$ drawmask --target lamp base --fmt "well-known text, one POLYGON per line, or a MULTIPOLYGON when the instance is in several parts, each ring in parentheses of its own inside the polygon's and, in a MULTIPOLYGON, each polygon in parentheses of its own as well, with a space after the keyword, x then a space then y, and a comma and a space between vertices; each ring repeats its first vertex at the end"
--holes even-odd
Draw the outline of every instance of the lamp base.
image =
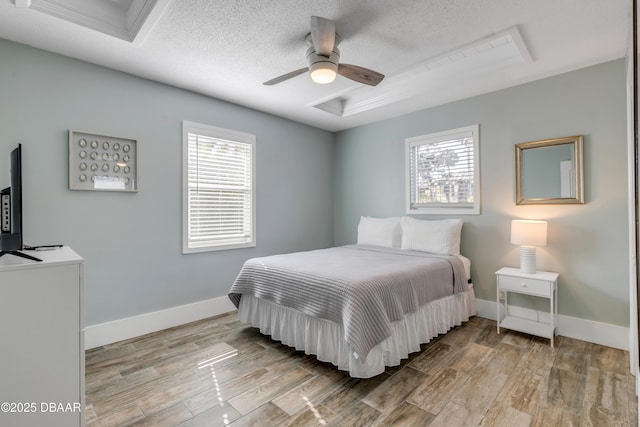
POLYGON ((530 274, 536 274, 536 248, 531 246, 520 246, 520 269, 523 273, 530 274))

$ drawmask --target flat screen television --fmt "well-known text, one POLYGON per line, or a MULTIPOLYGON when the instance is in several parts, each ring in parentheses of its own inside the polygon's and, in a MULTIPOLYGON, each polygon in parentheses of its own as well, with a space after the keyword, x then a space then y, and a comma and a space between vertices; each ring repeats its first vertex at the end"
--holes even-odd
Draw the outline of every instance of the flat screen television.
POLYGON ((0 257, 8 254, 24 258, 35 261, 41 261, 40 259, 24 253, 20 252, 24 248, 23 241, 22 198, 22 149, 21 144, 11 152, 10 159, 10 186, 0 192, 0 257))

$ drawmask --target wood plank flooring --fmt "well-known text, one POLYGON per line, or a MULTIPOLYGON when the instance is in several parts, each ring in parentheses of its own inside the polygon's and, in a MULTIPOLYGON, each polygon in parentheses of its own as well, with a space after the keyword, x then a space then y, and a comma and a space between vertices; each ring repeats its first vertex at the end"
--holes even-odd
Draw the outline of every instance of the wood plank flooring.
POLYGON ((634 393, 634 377, 629 374, 628 352, 558 336, 556 348, 550 349, 549 341, 510 331, 496 335, 495 322, 477 317, 422 346, 422 351, 414 354, 400 366, 387 369, 383 374, 367 380, 350 378, 346 373, 276 342, 238 321, 235 312, 86 351, 86 419, 88 427, 125 426, 314 426, 318 425, 363 426, 637 426, 637 403, 634 393))

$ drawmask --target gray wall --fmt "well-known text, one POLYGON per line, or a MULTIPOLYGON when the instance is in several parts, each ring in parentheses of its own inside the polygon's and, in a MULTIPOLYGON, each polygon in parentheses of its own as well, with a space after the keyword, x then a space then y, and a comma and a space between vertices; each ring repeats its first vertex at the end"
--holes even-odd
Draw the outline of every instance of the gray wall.
MULTIPOLYGON (((336 245, 355 242, 357 223, 361 215, 388 216, 404 214, 404 138, 480 123, 482 215, 463 216, 462 253, 472 260, 472 274, 477 298, 495 301, 495 271, 502 266, 519 266, 519 248, 510 244, 510 219, 548 219, 548 246, 538 249, 538 269, 559 272, 559 312, 565 315, 624 326, 629 326, 628 287, 628 254, 625 61, 619 60, 581 70, 341 132, 337 136, 334 188, 334 232, 336 245), (515 206, 515 144, 524 142, 584 134, 585 189, 586 205, 515 206)), ((422 219, 437 219, 439 216, 421 216, 422 219)), ((545 309, 540 300, 533 307, 545 309)))
POLYGON ((333 244, 332 169, 334 150, 334 134, 189 92, 0 39, 0 189, 9 186, 8 153, 20 141, 24 145, 24 178, 25 242, 31 244, 65 243, 85 258, 86 290, 86 324, 91 325, 225 295, 244 261, 253 256, 327 247, 333 244), (257 135, 257 248, 185 255, 181 255, 181 123, 184 119, 251 133, 257 135), (68 129, 138 139, 139 192, 134 194, 68 191, 68 129))
MULTIPOLYGON (((248 257, 354 243, 359 215, 387 216, 404 214, 404 138, 479 123, 481 136, 482 215, 464 217, 462 252, 473 260, 472 273, 478 298, 495 299, 494 272, 503 265, 518 266, 518 248, 509 243, 510 220, 517 217, 549 220, 549 245, 538 249, 538 268, 560 272, 560 314, 628 326, 626 119, 624 61, 617 61, 338 133, 337 135, 185 91, 17 44, 0 39, 0 153, 7 153, 19 142, 24 143, 25 237, 29 244, 65 243, 86 258, 86 324, 91 325, 224 295, 244 261, 248 257), (186 255, 181 255, 181 121, 185 119, 257 134, 257 248, 186 255), (516 206, 514 202, 514 143, 576 135, 585 136, 585 206, 516 206), (68 191, 67 136, 70 129, 138 139, 140 191, 135 194, 68 191)), ((8 164, 8 156, 0 154, 0 173, 8 164)), ((0 188, 8 184, 8 173, 0 174, 0 188)))

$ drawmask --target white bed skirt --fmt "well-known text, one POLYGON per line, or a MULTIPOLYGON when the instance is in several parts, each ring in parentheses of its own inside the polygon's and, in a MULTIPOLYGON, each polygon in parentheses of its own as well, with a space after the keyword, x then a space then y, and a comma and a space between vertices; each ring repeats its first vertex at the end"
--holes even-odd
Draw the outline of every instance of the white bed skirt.
POLYGON ((369 378, 384 372, 386 366, 396 366, 411 353, 420 351, 420 344, 427 343, 433 338, 448 331, 476 314, 474 290, 472 284, 467 291, 437 300, 427 304, 416 312, 408 314, 404 319, 392 323, 392 335, 372 349, 363 362, 344 339, 344 332, 342 326, 331 321, 311 317, 295 310, 277 305, 250 295, 242 295, 238 312, 240 320, 260 329, 261 333, 296 349, 316 356, 318 360, 331 363, 341 370, 349 371, 350 376, 360 378, 369 378))

